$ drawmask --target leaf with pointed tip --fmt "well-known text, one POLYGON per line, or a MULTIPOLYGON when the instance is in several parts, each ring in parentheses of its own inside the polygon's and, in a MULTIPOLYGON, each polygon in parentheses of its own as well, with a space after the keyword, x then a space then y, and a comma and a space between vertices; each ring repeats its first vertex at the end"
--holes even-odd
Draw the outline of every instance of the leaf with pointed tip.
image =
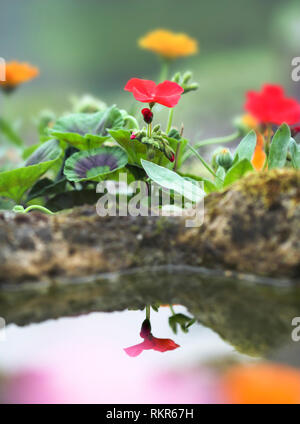
POLYGON ((268 169, 283 168, 286 162, 287 154, 290 141, 291 137, 291 134, 289 126, 283 123, 278 129, 275 134, 272 140, 268 160, 268 169))
POLYGON ((107 130, 121 128, 125 122, 120 111, 115 105, 105 110, 90 114, 88 113, 80 113, 68 115, 57 120, 54 126, 50 131, 51 135, 60 140, 67 142, 79 150, 85 150, 98 147, 105 141, 111 137, 107 130))
POLYGON ((254 130, 252 130, 241 140, 235 152, 235 156, 234 158, 235 160, 238 155, 238 161, 245 159, 251 160, 253 156, 255 150, 257 138, 257 136, 254 130))
POLYGON ((164 167, 159 166, 152 162, 147 161, 142 159, 141 163, 149 178, 159 185, 169 190, 173 190, 188 200, 197 202, 203 199, 205 194, 203 190, 196 184, 196 181, 192 182, 180 176, 179 174, 164 167))
POLYGON ((230 168, 227 173, 225 177, 223 186, 225 187, 231 184, 242 177, 248 172, 253 170, 254 169, 251 163, 248 159, 243 159, 230 168))
POLYGON ((127 154, 124 149, 118 146, 102 146, 102 147, 86 151, 82 151, 75 153, 69 158, 67 160, 65 164, 64 173, 69 181, 79 182, 80 181, 101 181, 104 176, 124 167, 127 164, 128 160, 127 154))

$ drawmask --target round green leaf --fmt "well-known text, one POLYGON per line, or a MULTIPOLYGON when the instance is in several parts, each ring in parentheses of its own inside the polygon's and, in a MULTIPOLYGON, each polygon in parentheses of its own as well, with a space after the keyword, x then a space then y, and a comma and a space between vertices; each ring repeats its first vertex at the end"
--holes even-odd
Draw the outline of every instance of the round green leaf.
POLYGON ((82 181, 100 181, 106 175, 112 173, 126 165, 128 161, 127 153, 120 147, 116 146, 105 146, 87 151, 81 151, 74 154, 69 158, 67 160, 65 164, 64 173, 68 180, 77 182, 82 181))
POLYGON ((121 112, 116 106, 112 106, 105 110, 90 114, 91 113, 82 113, 72 114, 58 119, 54 126, 50 131, 51 135, 60 140, 67 142, 79 150, 84 150, 98 147, 106 140, 111 137, 106 130, 113 128, 119 128, 123 126, 124 122, 121 112))

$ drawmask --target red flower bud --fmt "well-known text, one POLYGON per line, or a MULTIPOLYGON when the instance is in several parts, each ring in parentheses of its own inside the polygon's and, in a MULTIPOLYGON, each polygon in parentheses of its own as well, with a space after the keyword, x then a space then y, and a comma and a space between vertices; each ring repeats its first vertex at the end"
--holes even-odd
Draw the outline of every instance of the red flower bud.
POLYGON ((175 156, 172 152, 169 159, 171 161, 169 162, 174 162, 175 158, 175 156))
POLYGON ((144 121, 148 124, 150 124, 151 123, 153 119, 153 115, 152 111, 148 108, 143 108, 141 112, 144 118, 144 121))
POLYGON ((133 132, 130 136, 131 141, 132 140, 136 138, 136 136, 133 132))

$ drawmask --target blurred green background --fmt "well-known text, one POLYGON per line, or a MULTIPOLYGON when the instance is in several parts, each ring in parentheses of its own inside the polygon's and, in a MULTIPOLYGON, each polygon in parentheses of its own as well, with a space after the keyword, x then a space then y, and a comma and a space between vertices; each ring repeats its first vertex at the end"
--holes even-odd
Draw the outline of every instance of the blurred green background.
MULTIPOLYGON (((132 77, 158 79, 160 62, 153 53, 137 48, 137 39, 152 29, 165 28, 175 31, 185 32, 199 41, 200 50, 198 54, 174 63, 171 71, 192 69, 196 81, 200 84, 199 90, 184 97, 180 102, 174 117, 177 126, 184 122, 186 135, 194 141, 210 136, 224 135, 231 132, 232 118, 242 112, 245 92, 249 89, 259 89, 263 82, 277 82, 283 84, 290 94, 300 98, 300 83, 293 83, 290 78, 292 57, 300 55, 300 10, 298 0, 212 0, 208 1, 190 0, 181 1, 169 0, 85 0, 16 0, 10 1, 0 0, 0 56, 8 61, 13 59, 30 62, 40 68, 41 74, 39 78, 22 86, 11 96, 4 99, 1 94, 1 114, 22 120, 22 130, 29 144, 36 142, 37 138, 33 125, 33 119, 41 109, 50 108, 59 114, 70 109, 70 96, 90 93, 101 98, 109 104, 116 103, 121 107, 130 108, 134 103, 130 94, 122 91, 126 81, 132 77)), ((165 119, 165 111, 161 111, 156 119, 165 119)))

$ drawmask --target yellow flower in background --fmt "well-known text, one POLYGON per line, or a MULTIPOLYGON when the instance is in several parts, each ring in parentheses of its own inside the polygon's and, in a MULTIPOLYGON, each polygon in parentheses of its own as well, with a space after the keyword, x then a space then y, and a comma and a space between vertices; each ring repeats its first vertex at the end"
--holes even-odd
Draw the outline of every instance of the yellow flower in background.
POLYGON ((183 33, 175 33, 167 30, 161 29, 157 29, 147 34, 138 41, 139 46, 144 49, 150 50, 158 54, 165 59, 175 59, 179 57, 188 56, 194 54, 198 51, 198 45, 196 40, 183 33))
POLYGON ((0 81, 0 87, 6 91, 11 91, 19 85, 32 79, 39 75, 39 69, 27 63, 21 63, 16 61, 12 61, 5 64, 0 65, 1 66, 5 66, 5 71, 4 73, 5 77, 5 81, 0 81))

